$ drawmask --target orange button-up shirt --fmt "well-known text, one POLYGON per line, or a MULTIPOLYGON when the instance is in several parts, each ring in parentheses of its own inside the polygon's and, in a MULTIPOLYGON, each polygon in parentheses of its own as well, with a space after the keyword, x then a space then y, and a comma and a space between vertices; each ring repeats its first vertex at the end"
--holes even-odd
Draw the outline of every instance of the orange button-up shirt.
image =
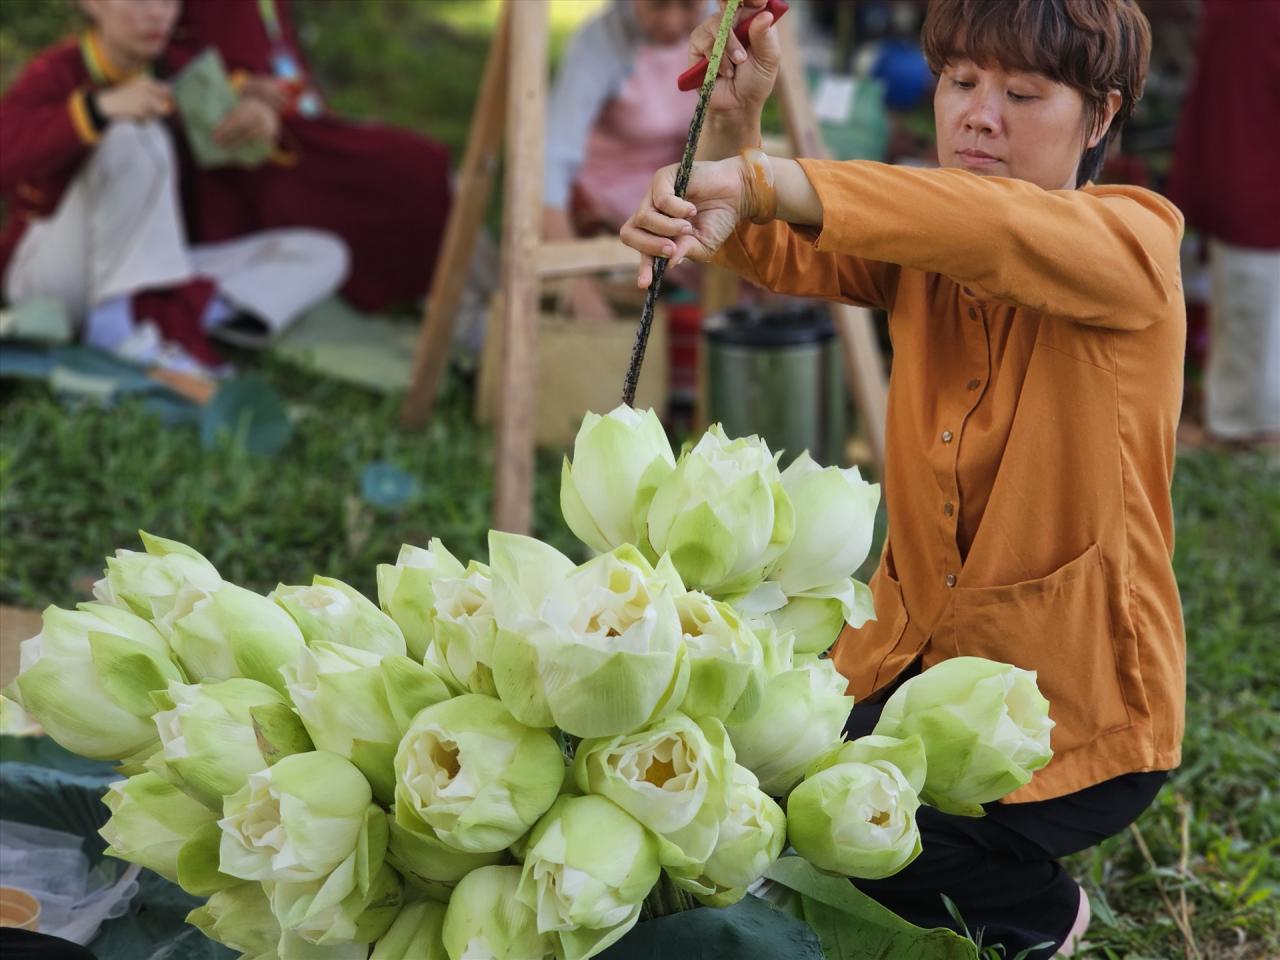
POLYGON ((925 667, 959 654, 987 657, 1036 671, 1053 719, 1053 761, 1007 799, 1016 803, 1060 796, 1127 772, 1173 768, 1179 763, 1185 700, 1185 645, 1180 603, 1171 563, 1173 544, 1171 489, 1186 326, 1178 254, 1183 221, 1175 206, 1149 191, 1121 185, 1049 191, 1023 181, 978 176, 960 170, 917 170, 874 163, 801 160, 824 206, 824 229, 743 223, 717 254, 716 262, 771 290, 882 308, 889 313, 894 355, 888 395, 884 488, 890 531, 872 586, 877 620, 843 634, 832 655, 858 698, 885 687, 919 656, 925 667))

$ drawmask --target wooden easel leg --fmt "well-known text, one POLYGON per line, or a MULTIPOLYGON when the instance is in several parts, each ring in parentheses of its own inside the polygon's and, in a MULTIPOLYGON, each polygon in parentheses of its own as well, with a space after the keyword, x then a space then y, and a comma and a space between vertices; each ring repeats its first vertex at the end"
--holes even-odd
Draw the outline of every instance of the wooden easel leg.
POLYGON ((430 418, 438 393, 438 388, 453 339, 458 306, 468 278, 475 241, 491 195, 506 113, 511 4, 503 7, 490 49, 462 164, 459 171, 455 197, 424 311, 416 348, 409 389, 403 401, 400 416, 402 427, 418 429, 430 418))
POLYGON ((537 350, 537 264, 542 188, 549 0, 521 0, 507 3, 511 34, 507 104, 505 203, 502 267, 503 306, 498 317, 504 331, 499 388, 495 458, 496 476, 493 527, 517 533, 528 533, 531 528, 537 350))

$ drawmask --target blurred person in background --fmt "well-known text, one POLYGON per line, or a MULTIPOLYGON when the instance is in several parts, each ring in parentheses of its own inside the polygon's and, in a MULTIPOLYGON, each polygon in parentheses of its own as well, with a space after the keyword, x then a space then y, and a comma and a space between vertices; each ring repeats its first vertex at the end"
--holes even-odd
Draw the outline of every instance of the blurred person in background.
MULTIPOLYGON (((165 48, 179 13, 179 0, 79 0, 90 27, 81 37, 60 43, 38 54, 0 99, 0 188, 8 198, 8 217, 0 236, 0 275, 6 300, 17 307, 37 297, 61 301, 88 344, 138 363, 201 375, 222 362, 205 334, 245 323, 275 331, 338 287, 346 273, 346 252, 336 237, 313 230, 271 231, 225 244, 189 247, 181 210, 174 147, 167 121, 175 110, 170 88, 152 75, 152 64, 165 48)), ((277 130, 268 117, 247 125, 243 135, 271 140, 277 130)))
MULTIPOLYGON (((653 170, 681 158, 698 92, 677 90, 677 78, 689 67, 688 40, 692 31, 714 7, 714 0, 609 0, 608 6, 571 36, 550 91, 547 112, 542 238, 553 242, 596 233, 615 233, 645 196, 653 170)), ((566 285, 569 313, 578 319, 605 319, 613 313, 600 284, 593 276, 571 278, 566 285)))
POLYGON ((210 46, 218 50, 241 93, 241 101, 225 119, 221 136, 233 142, 264 108, 281 127, 281 152, 274 162, 252 170, 228 167, 195 172, 193 230, 202 241, 222 241, 267 228, 305 225, 330 231, 344 240, 351 254, 351 271, 340 293, 356 309, 373 312, 418 301, 428 289, 450 207, 449 154, 443 145, 403 129, 341 119, 328 110, 310 74, 286 0, 186 0, 164 62, 175 73, 210 46))
POLYGON ((1203 0, 1195 68, 1180 122, 1168 194, 1182 209, 1189 225, 1200 230, 1208 241, 1210 281, 1210 335, 1208 365, 1205 372, 1204 423, 1209 439, 1239 446, 1274 445, 1280 438, 1280 126, 1280 2, 1240 2, 1236 0, 1203 0))

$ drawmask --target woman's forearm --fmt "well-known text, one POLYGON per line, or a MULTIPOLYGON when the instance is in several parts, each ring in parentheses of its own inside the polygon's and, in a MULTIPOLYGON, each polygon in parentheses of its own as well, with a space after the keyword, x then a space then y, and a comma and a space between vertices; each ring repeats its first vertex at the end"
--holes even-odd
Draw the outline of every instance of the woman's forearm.
POLYGON ((752 115, 717 113, 708 113, 699 141, 695 160, 721 160, 737 156, 744 147, 761 145, 760 113, 756 110, 752 115))
POLYGON ((777 202, 776 218, 792 224, 822 228, 824 220, 824 211, 819 195, 812 185, 800 164, 791 159, 771 158, 777 202))

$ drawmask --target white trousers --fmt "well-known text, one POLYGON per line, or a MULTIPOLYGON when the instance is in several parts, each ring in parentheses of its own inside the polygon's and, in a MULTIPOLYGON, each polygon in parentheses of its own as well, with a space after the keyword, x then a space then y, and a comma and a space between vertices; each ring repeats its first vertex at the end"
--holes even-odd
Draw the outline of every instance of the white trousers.
POLYGON ((1280 432, 1280 251, 1244 248, 1210 240, 1211 302, 1211 340, 1205 387, 1205 422, 1211 433, 1228 439, 1246 438, 1259 434, 1280 432))
POLYGON ((77 322, 102 301, 148 289, 176 286, 200 275, 215 281, 221 295, 237 307, 261 319, 275 335, 307 308, 334 292, 345 279, 350 259, 342 240, 322 230, 297 228, 266 231, 225 243, 188 247, 178 194, 177 167, 169 132, 158 122, 113 122, 51 217, 33 222, 20 240, 4 278, 5 297, 15 305, 38 295, 61 300, 77 322))

